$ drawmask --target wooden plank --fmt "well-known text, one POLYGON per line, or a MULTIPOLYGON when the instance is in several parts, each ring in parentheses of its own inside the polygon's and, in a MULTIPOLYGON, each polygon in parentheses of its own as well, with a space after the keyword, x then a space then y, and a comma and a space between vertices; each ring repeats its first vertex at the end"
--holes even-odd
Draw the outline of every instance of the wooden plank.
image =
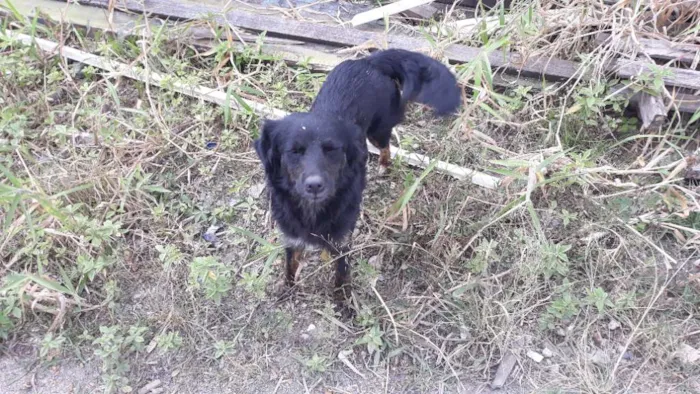
POLYGON ((415 7, 408 10, 403 11, 402 14, 409 18, 412 18, 425 20, 429 20, 440 10, 432 4, 426 4, 415 7))
MULTIPOLYGON (((663 76, 663 80, 666 85, 694 90, 700 90, 700 71, 668 67, 666 66, 656 66, 657 67, 669 72, 669 76, 663 76)), ((636 60, 629 60, 621 59, 612 63, 606 68, 610 71, 614 72, 618 77, 625 79, 634 79, 644 74, 649 75, 653 75, 655 71, 655 66, 642 61, 636 60)))
POLYGON ((667 111, 662 98, 658 96, 654 96, 644 92, 640 92, 640 98, 637 110, 638 116, 642 122, 642 131, 648 130, 659 131, 665 123, 667 118, 667 111))
MULTIPOLYGON (((113 76, 119 75, 158 87, 163 88, 163 81, 169 80, 168 88, 178 93, 220 105, 226 105, 238 110, 243 110, 242 106, 235 100, 229 100, 225 91, 202 86, 193 86, 175 81, 167 75, 155 72, 148 72, 130 65, 47 40, 22 34, 9 30, 5 30, 6 35, 18 40, 26 45, 36 45, 43 51, 57 54, 67 59, 83 63, 108 72, 113 76)), ((500 183, 500 179, 484 173, 438 160, 435 170, 461 180, 466 180, 483 187, 496 190, 500 183)), ((433 162, 428 156, 408 152, 398 147, 390 146, 392 157, 400 156, 405 163, 421 168, 426 168, 433 162)), ((254 101, 242 99, 244 103, 256 113, 273 118, 280 118, 288 115, 288 112, 254 101)), ((368 142, 368 150, 372 153, 377 155, 380 151, 368 142)))
MULTIPOLYGON (((225 13, 225 17, 217 17, 217 21, 242 28, 260 32, 264 31, 284 38, 297 39, 337 46, 365 46, 371 44, 379 48, 395 48, 418 51, 429 51, 433 49, 432 45, 428 40, 393 34, 374 33, 343 27, 287 19, 275 16, 256 14, 236 10, 225 13)), ((540 57, 523 58, 521 54, 510 52, 496 52, 487 55, 492 68, 533 77, 543 76, 551 80, 566 80, 577 77, 582 71, 579 63, 554 58, 540 57)), ((197 19, 201 17, 222 14, 216 7, 165 0, 147 0, 142 4, 137 0, 121 0, 116 7, 134 12, 147 13, 166 18, 185 20, 197 19)), ((669 68, 672 74, 663 78, 666 85, 700 90, 700 71, 669 68)), ((632 78, 644 73, 649 73, 653 71, 648 65, 634 61, 613 61, 604 66, 606 70, 621 78, 632 78)), ((466 63, 474 60, 483 54, 481 49, 453 43, 442 51, 452 61, 458 63, 466 63)), ((110 0, 77 0, 82 3, 108 8, 110 0)))
MULTIPOLYGON (((44 15, 51 18, 56 22, 64 22, 79 26, 95 28, 106 31, 113 31, 119 34, 141 34, 144 21, 141 16, 119 12, 114 13, 112 23, 109 23, 107 13, 99 8, 68 4, 51 0, 27 0, 16 5, 20 12, 28 16, 33 16, 36 7, 44 11, 44 15)), ((329 71, 339 63, 351 57, 351 55, 336 54, 337 48, 321 44, 292 42, 267 36, 260 49, 263 54, 276 56, 290 64, 305 63, 315 71, 329 71)), ((495 73, 493 82, 497 86, 513 88, 522 84, 539 90, 544 86, 541 79, 522 76, 512 76, 495 73)), ((204 50, 212 49, 211 34, 208 29, 188 25, 182 36, 176 38, 190 40, 192 44, 204 50)), ((671 94, 674 99, 670 109, 693 114, 700 109, 700 97, 676 92, 671 88, 671 94)), ((630 102, 637 108, 640 104, 642 95, 618 85, 614 90, 620 90, 620 94, 630 98, 630 102)), ((241 37, 247 42, 256 42, 258 37, 241 32, 241 37)), ((242 51, 245 47, 246 43, 234 43, 238 50, 242 51)))
POLYGON ((401 0, 361 13, 354 16, 351 21, 351 25, 354 27, 358 26, 396 14, 410 9, 419 6, 431 3, 435 0, 401 0))
MULTIPOLYGON (((250 13, 236 10, 225 13, 225 18, 221 16, 215 17, 219 22, 258 32, 266 31, 270 35, 336 46, 347 46, 351 47, 372 44, 378 48, 396 48, 417 51, 430 51, 435 48, 428 40, 393 34, 374 33, 341 26, 325 25, 309 22, 291 20, 275 16, 250 13)), ((551 80, 566 80, 579 75, 579 64, 565 60, 545 58, 531 58, 523 59, 519 53, 488 53, 489 62, 493 68, 532 77, 540 77, 544 75, 551 80)), ((147 0, 143 5, 137 0, 120 0, 115 8, 172 19, 189 20, 223 14, 221 10, 211 6, 191 4, 165 0, 147 0)), ((482 55, 482 49, 457 44, 453 44, 444 49, 443 53, 454 63, 467 63, 482 55)), ((77 0, 81 3, 107 8, 110 0, 77 0)))
MULTIPOLYGON (((632 53, 639 51, 647 55, 651 58, 668 61, 677 61, 689 64, 696 62, 700 62, 700 45, 684 43, 677 43, 662 39, 640 38, 636 38, 633 40, 629 37, 622 37, 613 47, 614 49, 632 53)), ((607 33, 601 33, 596 36, 596 44, 601 45, 610 43, 611 34, 607 33)))

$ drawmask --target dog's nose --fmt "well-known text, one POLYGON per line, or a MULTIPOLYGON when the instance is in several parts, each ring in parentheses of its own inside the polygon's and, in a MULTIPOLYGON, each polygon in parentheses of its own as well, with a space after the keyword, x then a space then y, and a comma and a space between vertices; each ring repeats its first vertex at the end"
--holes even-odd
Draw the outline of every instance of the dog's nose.
POLYGON ((307 192, 313 194, 318 194, 322 192, 324 188, 323 180, 321 176, 315 175, 307 177, 304 183, 307 192))

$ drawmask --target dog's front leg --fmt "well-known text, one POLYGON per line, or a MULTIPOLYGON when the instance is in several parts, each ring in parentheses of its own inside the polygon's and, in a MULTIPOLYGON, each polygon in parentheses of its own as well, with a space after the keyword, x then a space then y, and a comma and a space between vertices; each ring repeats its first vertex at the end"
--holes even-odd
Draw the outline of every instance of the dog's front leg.
POLYGON ((286 275, 285 277, 287 286, 294 286, 296 278, 303 252, 303 249, 299 249, 292 247, 288 247, 285 249, 286 253, 286 275))
POLYGON ((347 258, 347 254, 350 250, 346 247, 332 247, 328 249, 335 262, 335 289, 336 298, 344 300, 350 298, 351 286, 351 268, 347 258))

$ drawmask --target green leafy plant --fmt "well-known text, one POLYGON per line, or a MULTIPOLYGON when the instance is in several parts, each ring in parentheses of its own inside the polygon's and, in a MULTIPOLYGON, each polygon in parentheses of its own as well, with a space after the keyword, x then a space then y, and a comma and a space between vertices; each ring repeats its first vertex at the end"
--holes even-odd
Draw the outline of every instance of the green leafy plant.
POLYGON ((217 341, 214 345, 215 352, 214 357, 215 359, 219 359, 231 353, 235 347, 235 342, 229 341, 217 341))
POLYGON ((569 260, 566 253, 571 249, 571 245, 555 244, 548 241, 543 244, 540 249, 541 255, 541 269, 545 279, 550 279, 553 275, 565 276, 568 272, 568 264, 569 260))
POLYGON ((384 333, 379 327, 378 325, 374 325, 360 338, 357 340, 356 344, 361 345, 366 345, 367 350, 370 355, 381 352, 385 348, 385 343, 383 339, 384 333))
POLYGON ((192 288, 204 290, 206 298, 211 299, 218 303, 220 302, 222 298, 232 287, 230 275, 232 271, 231 267, 225 265, 221 263, 213 256, 196 257, 190 265, 189 283, 192 288))
MULTIPOLYGON (((93 345, 97 345, 95 355, 102 360, 102 375, 105 386, 105 391, 109 393, 113 392, 120 388, 127 386, 128 382, 125 376, 129 369, 129 365, 127 361, 130 355, 143 349, 144 338, 148 331, 147 327, 132 326, 126 330, 121 326, 116 325, 112 326, 100 326, 100 336, 93 340, 93 345)), ((91 338, 87 335, 83 336, 87 339, 91 338)))
POLYGON ((86 280, 93 281, 98 274, 104 274, 107 268, 113 264, 115 260, 112 256, 99 256, 95 258, 82 254, 77 257, 77 268, 81 276, 81 283, 86 280))
POLYGON ((169 244, 167 245, 156 245, 155 248, 159 254, 158 257, 161 262, 162 262, 165 269, 170 269, 174 265, 178 264, 182 261, 183 257, 182 253, 175 245, 169 244))
POLYGON ((589 305, 595 306, 599 314, 603 314, 608 308, 612 308, 614 305, 607 292, 605 292, 601 287, 597 287, 592 290, 589 290, 588 294, 584 301, 589 305))
POLYGON ((318 354, 314 354, 310 359, 306 360, 305 365, 311 372, 323 372, 327 369, 328 361, 326 357, 319 356, 318 354))
POLYGON ((61 350, 66 340, 66 338, 60 335, 55 337, 53 333, 47 333, 42 340, 39 353, 41 358, 45 360, 50 361, 54 358, 60 355, 61 350))
POLYGON ((539 323, 541 329, 555 329, 558 323, 566 322, 576 316, 580 311, 580 307, 581 303, 579 299, 574 296, 571 291, 569 285, 565 285, 558 291, 561 292, 561 296, 555 299, 547 308, 545 313, 541 317, 539 323))
POLYGON ((182 345, 182 338, 178 332, 172 331, 156 335, 155 340, 159 349, 164 352, 177 349, 182 345))
POLYGON ((500 257, 498 255, 495 251, 495 249, 498 245, 497 241, 483 239, 480 243, 474 250, 474 256, 468 261, 467 266, 470 271, 475 274, 481 274, 485 273, 490 263, 498 261, 500 257))

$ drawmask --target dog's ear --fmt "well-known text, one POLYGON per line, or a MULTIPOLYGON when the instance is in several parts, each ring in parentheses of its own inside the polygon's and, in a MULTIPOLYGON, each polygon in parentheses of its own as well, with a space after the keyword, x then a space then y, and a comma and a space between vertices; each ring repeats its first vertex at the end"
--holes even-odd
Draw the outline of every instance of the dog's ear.
POLYGON ((275 145, 276 143, 276 135, 280 126, 280 122, 273 120, 265 120, 262 125, 260 135, 258 139, 254 141, 255 150, 264 167, 267 174, 271 176, 277 174, 280 164, 280 160, 278 150, 275 145))
POLYGON ((368 156, 367 145, 366 139, 364 133, 360 127, 353 125, 355 129, 350 131, 347 135, 353 136, 349 142, 346 151, 346 158, 348 165, 352 166, 358 164, 366 164, 368 156))

